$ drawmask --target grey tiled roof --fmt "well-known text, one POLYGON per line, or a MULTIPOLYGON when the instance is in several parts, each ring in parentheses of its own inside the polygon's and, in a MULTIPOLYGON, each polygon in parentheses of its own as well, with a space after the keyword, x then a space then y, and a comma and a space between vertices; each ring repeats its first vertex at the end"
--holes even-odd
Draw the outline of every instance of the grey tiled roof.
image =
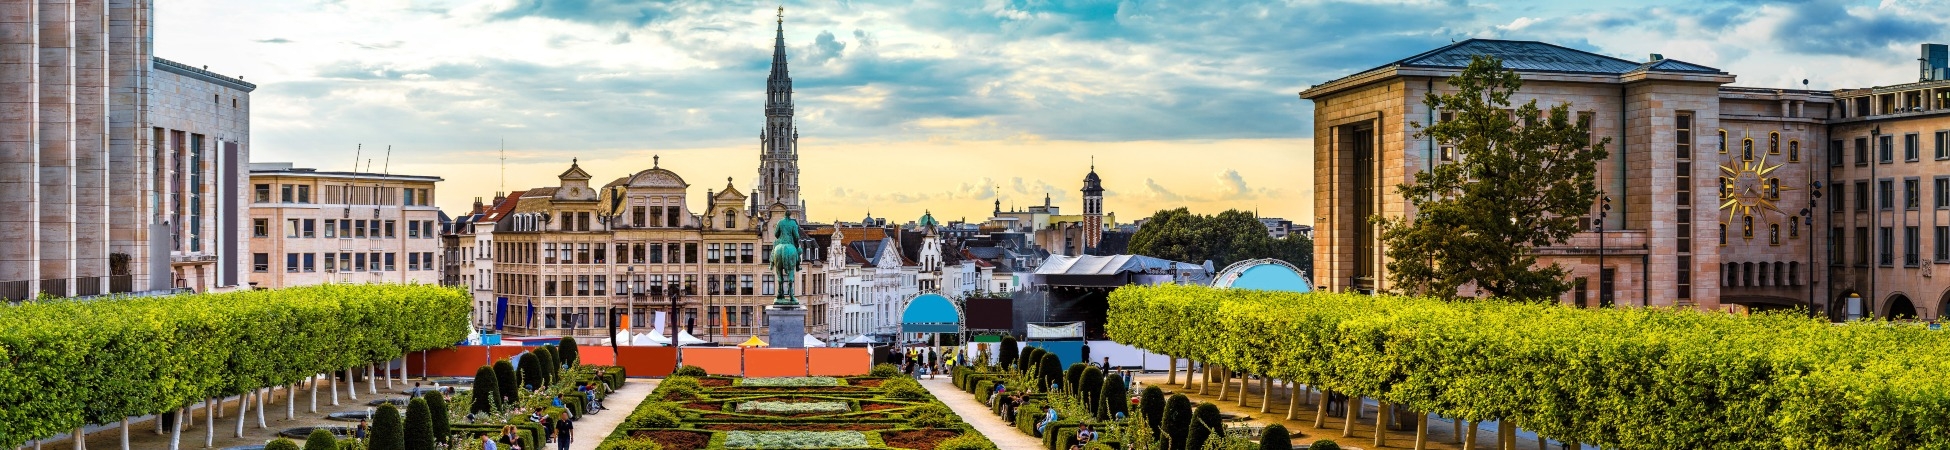
POLYGON ((1630 72, 1650 71, 1716 74, 1727 74, 1719 69, 1672 59, 1662 59, 1662 60, 1645 63, 1640 65, 1630 72))
POLYGON ((1645 64, 1536 41, 1518 41, 1483 39, 1469 39, 1425 52, 1368 70, 1362 73, 1393 67, 1466 68, 1473 56, 1493 56, 1501 59, 1506 68, 1520 71, 1539 72, 1602 74, 1622 74, 1642 70, 1706 73, 1724 73, 1717 69, 1670 59, 1645 64))

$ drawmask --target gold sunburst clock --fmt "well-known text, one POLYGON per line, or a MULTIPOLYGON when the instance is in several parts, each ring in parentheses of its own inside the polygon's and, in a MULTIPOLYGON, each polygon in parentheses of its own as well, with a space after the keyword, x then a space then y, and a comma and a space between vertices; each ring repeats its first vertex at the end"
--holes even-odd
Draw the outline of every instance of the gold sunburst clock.
MULTIPOLYGON (((1753 227, 1756 220, 1771 224, 1786 218, 1787 214, 1778 208, 1776 203, 1780 198, 1780 192, 1796 189, 1792 187, 1784 187, 1774 172, 1785 164, 1768 164, 1766 154, 1759 154, 1756 159, 1736 158, 1721 165, 1720 208, 1728 214, 1723 224, 1740 224, 1744 227, 1753 227)), ((1752 228, 1743 228, 1743 236, 1752 238, 1752 228)))

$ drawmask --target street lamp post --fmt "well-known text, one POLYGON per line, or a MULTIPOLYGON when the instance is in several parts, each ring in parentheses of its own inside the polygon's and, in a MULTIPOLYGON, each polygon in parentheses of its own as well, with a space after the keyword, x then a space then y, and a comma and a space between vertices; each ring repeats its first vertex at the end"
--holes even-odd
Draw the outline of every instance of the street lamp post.
POLYGON ((669 284, 666 295, 670 302, 671 314, 671 331, 672 329, 671 339, 676 352, 676 359, 677 365, 682 366, 682 343, 680 338, 681 334, 680 330, 676 325, 682 294, 678 284, 674 282, 669 284))
MULTIPOLYGON (((707 300, 705 312, 709 311, 713 302, 715 294, 717 294, 721 286, 719 279, 715 277, 708 279, 707 300)), ((710 325, 707 321, 707 335, 710 335, 710 325)))
POLYGON ((1817 298, 1815 289, 1817 265, 1815 257, 1815 250, 1812 237, 1816 235, 1816 229, 1813 225, 1813 215, 1819 211, 1817 202, 1822 196, 1822 184, 1818 181, 1810 181, 1809 205, 1801 211, 1804 224, 1810 237, 1807 241, 1809 257, 1809 276, 1807 282, 1809 289, 1809 313, 1811 318, 1819 317, 1819 310, 1816 302, 1817 298))
POLYGON ((1598 275, 1600 288, 1599 297, 1600 307, 1608 307, 1612 306, 1609 295, 1612 288, 1606 284, 1605 270, 1606 248, 1605 241, 1604 222, 1611 207, 1611 200, 1608 195, 1603 195, 1600 200, 1601 204, 1595 225, 1595 229, 1599 238, 1599 260, 1598 275))

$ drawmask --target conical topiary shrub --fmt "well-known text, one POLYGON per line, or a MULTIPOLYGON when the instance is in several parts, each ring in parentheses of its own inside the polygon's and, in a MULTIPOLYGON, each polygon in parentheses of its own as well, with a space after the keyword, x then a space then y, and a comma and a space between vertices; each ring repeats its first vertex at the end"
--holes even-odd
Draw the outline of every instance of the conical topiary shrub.
POLYGON ((405 450, 400 411, 392 403, 383 403, 374 414, 370 431, 368 450, 405 450))
POLYGON ((551 385, 555 385, 558 366, 553 364, 553 346, 542 346, 534 352, 540 368, 542 384, 551 385))
POLYGON ((1205 443, 1214 436, 1223 436, 1223 430, 1222 417, 1217 406, 1210 403, 1202 403, 1193 411, 1193 423, 1189 426, 1188 449, 1201 449, 1205 447, 1205 443))
POLYGON ((1042 357, 1040 381, 1040 386, 1037 387, 1037 391, 1042 391, 1048 389, 1053 385, 1060 383, 1063 378, 1063 373, 1061 368, 1059 359, 1053 354, 1041 352, 1042 357))
POLYGON ((315 428, 306 438, 303 450, 338 450, 338 445, 336 437, 331 431, 323 428, 315 428))
POLYGON ((431 428, 436 444, 449 441, 451 434, 449 411, 443 394, 437 392, 433 395, 426 395, 422 396, 426 401, 431 419, 431 428))
POLYGON ((1146 385, 1140 397, 1140 410, 1153 436, 1161 436, 1160 427, 1166 406, 1166 400, 1162 390, 1154 385, 1146 385))
POLYGON ((564 337, 557 343, 561 350, 559 360, 564 364, 573 367, 579 364, 579 352, 576 341, 572 338, 568 337, 564 337))
POLYGON ((1115 419, 1119 413, 1127 413, 1129 402, 1127 388, 1124 378, 1118 374, 1112 374, 1105 377, 1097 405, 1102 405, 1102 412, 1098 414, 1100 419, 1115 419))
POLYGON ((1292 450, 1291 438, 1288 432, 1282 425, 1277 424, 1273 424, 1266 427, 1261 434, 1258 450, 1292 450))
POLYGON ((542 371, 539 359, 534 352, 530 352, 519 358, 518 368, 520 372, 521 383, 518 385, 524 390, 531 390, 543 387, 545 382, 542 371))
POLYGON ((1102 417, 1102 410, 1100 402, 1103 376, 1100 370, 1093 366, 1088 366, 1081 372, 1079 384, 1076 389, 1077 395, 1083 403, 1084 407, 1095 417, 1102 417))
POLYGON ((495 405, 499 403, 496 399, 500 396, 497 371, 488 365, 483 365, 478 369, 474 379, 471 392, 472 402, 469 410, 469 414, 488 413, 496 411, 495 405))
POLYGON ((519 398, 518 394, 521 384, 521 380, 512 363, 506 359, 496 360, 493 365, 500 405, 512 405, 519 398))
POLYGON ((1013 368, 1020 372, 1032 372, 1040 370, 1042 355, 1041 348, 1030 346, 1020 349, 1017 360, 1017 366, 1013 368))
POLYGON ((299 446, 293 441, 286 438, 280 437, 267 442, 263 449, 264 450, 300 450, 299 446))
POLYGON ((1164 409, 1162 427, 1170 450, 1186 450, 1189 431, 1192 421, 1192 410, 1189 398, 1182 394, 1174 394, 1169 398, 1164 409))
POLYGON ((1063 380, 1063 386, 1064 391, 1074 395, 1078 393, 1077 390, 1085 365, 1081 363, 1073 363, 1065 370, 1063 380))
POLYGON ((431 412, 424 396, 412 398, 409 402, 402 426, 403 430, 402 434, 405 450, 435 450, 435 439, 432 427, 431 412))
POLYGON ((1016 340, 1012 337, 1004 337, 1000 345, 998 356, 998 366, 1006 369, 1012 367, 1020 353, 1016 344, 1016 340))
POLYGON ((1308 448, 1311 450, 1341 450, 1337 443, 1331 440, 1324 439, 1312 443, 1308 448))

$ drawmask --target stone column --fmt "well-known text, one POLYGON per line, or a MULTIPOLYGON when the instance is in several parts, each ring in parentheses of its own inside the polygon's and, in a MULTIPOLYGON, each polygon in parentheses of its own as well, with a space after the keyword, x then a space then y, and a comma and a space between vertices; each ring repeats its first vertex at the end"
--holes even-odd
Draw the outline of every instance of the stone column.
POLYGON ((106 293, 109 270, 109 256, 108 113, 108 51, 107 0, 76 0, 76 38, 75 177, 75 274, 78 283, 95 283, 90 287, 77 287, 82 291, 106 293))
MULTIPOLYGON (((150 147, 151 131, 142 118, 146 111, 149 96, 144 95, 149 69, 148 2, 143 0, 108 0, 108 34, 107 67, 109 107, 108 144, 110 172, 117 175, 109 178, 109 252, 129 255, 126 271, 131 277, 131 288, 137 290, 151 289, 150 225, 155 213, 150 203, 156 187, 152 183, 156 168, 150 160, 153 151, 150 147)), ((167 259, 166 253, 158 257, 167 259)))
POLYGON ((40 189, 39 214, 40 278, 66 284, 61 293, 72 296, 75 264, 75 112, 75 17, 74 0, 38 0, 39 93, 38 148, 40 155, 38 163, 40 189))
POLYGON ((40 277, 39 231, 38 144, 39 91, 38 4, 29 2, 0 2, 0 282, 26 282, 28 293, 37 290, 40 277))

